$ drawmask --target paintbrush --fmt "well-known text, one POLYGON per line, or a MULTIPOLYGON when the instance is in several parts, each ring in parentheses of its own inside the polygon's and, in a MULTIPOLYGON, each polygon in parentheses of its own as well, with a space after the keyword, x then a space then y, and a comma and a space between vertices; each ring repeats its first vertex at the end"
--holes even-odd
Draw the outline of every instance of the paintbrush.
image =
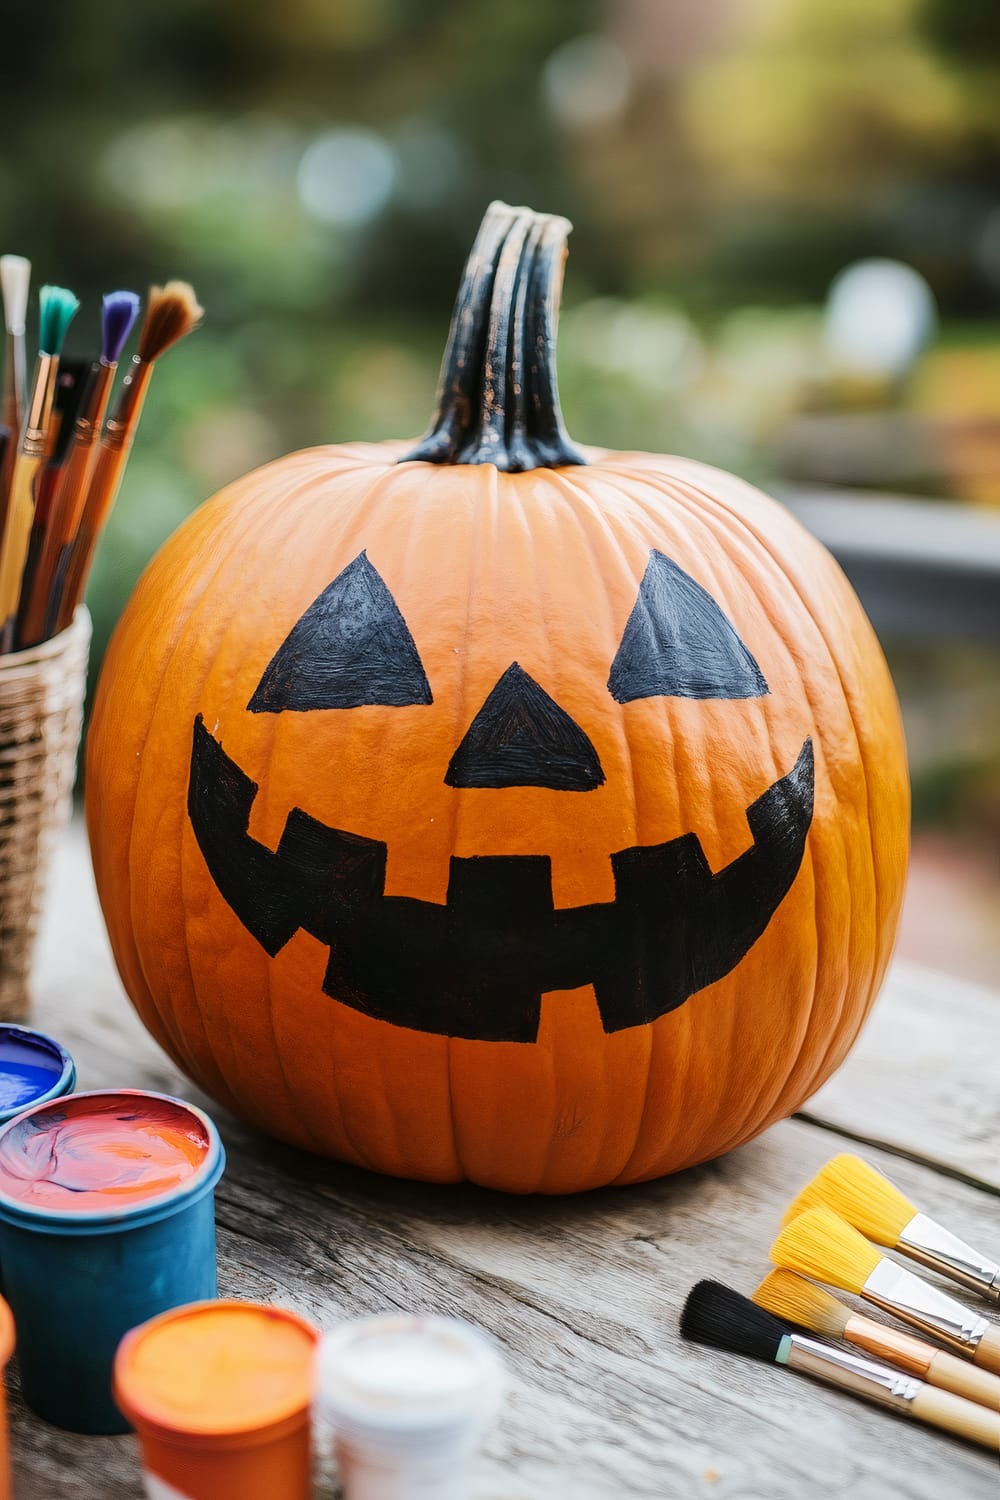
POLYGON ((842 1154, 828 1162, 792 1203, 784 1217, 785 1224, 806 1209, 823 1203, 873 1242, 893 1249, 922 1265, 994 1301, 1000 1302, 1000 1263, 980 1253, 919 1210, 881 1172, 853 1154, 842 1154))
POLYGON ((808 1209, 783 1229, 769 1252, 774 1264, 860 1296, 994 1373, 1000 1373, 1000 1328, 891 1260, 884 1257, 859 1233, 829 1209, 821 1206, 808 1209))
POLYGON ((25 637, 23 628, 28 599, 34 590, 42 555, 49 532, 51 514, 78 411, 86 397, 91 377, 92 364, 88 361, 60 358, 59 368, 46 448, 46 460, 34 483, 35 506, 27 553, 22 575, 15 633, 14 648, 18 650, 42 637, 29 641, 25 637))
POLYGON ((776 1269, 764 1279, 753 1294, 752 1300, 774 1316, 829 1338, 844 1340, 934 1386, 948 1390, 1000 1413, 1000 1378, 974 1366, 909 1334, 890 1328, 863 1315, 854 1313, 829 1292, 789 1270, 776 1269))
MULTIPOLYGON (((27 304, 30 279, 31 263, 25 257, 4 254, 0 259, 0 279, 6 334, 2 421, 12 434, 19 433, 22 419, 26 372, 25 337, 27 304)), ((0 468, 0 528, 3 524, 10 481, 16 452, 16 443, 12 442, 6 450, 0 468)))
POLYGON ((79 305, 74 293, 62 288, 44 285, 40 293, 40 348, 35 377, 14 464, 0 549, 0 652, 9 651, 12 645, 14 621, 35 507, 35 483, 46 457, 49 438, 49 426, 58 373, 60 354, 68 327, 79 305))
POLYGON ((22 419, 26 377, 26 356, 25 352, 26 316, 31 267, 31 262, 22 256, 6 254, 0 257, 0 290, 2 297, 6 334, 6 346, 2 422, 13 431, 19 431, 22 419))
POLYGON ((104 419, 119 357, 139 311, 139 297, 128 290, 105 295, 102 306, 102 348, 100 358, 92 367, 92 377, 85 400, 70 434, 67 460, 57 484, 42 546, 27 595, 22 590, 22 606, 18 623, 20 644, 27 647, 54 634, 57 625, 59 604, 71 554, 87 494, 87 485, 95 454, 95 441, 104 419))
POLYGON ((784 1366, 992 1449, 1000 1452, 1000 1414, 895 1370, 880 1361, 869 1360, 787 1330, 781 1322, 740 1294, 714 1281, 700 1281, 691 1291, 683 1309, 680 1328, 683 1338, 730 1352, 784 1366))
POLYGON ((97 541, 113 506, 138 423, 154 366, 162 354, 195 328, 204 313, 189 284, 174 280, 161 287, 151 287, 146 312, 140 333, 138 351, 125 378, 113 416, 107 422, 100 442, 68 568, 58 620, 59 629, 68 624, 83 594, 97 541))

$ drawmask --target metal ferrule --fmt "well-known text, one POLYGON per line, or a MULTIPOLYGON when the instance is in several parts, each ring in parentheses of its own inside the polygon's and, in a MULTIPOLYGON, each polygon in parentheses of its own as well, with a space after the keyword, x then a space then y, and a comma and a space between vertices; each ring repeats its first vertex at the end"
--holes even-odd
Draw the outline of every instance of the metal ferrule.
POLYGON ((911 1334, 860 1315, 853 1315, 848 1319, 842 1336, 850 1343, 863 1345, 869 1358, 883 1361, 925 1380, 934 1355, 939 1351, 925 1341, 911 1334))
POLYGON ((955 1299, 929 1285, 916 1275, 886 1259, 882 1259, 863 1285, 862 1294, 867 1300, 909 1324, 933 1335, 953 1350, 973 1356, 990 1325, 986 1319, 968 1309, 955 1299))
POLYGON ((43 353, 38 355, 38 367, 31 395, 31 402, 26 414, 20 448, 25 457, 44 457, 48 438, 48 432, 58 373, 58 357, 43 353))
POLYGON ((108 397, 117 367, 115 363, 109 363, 102 358, 91 367, 94 372, 93 381, 85 409, 77 418, 74 433, 74 441, 78 446, 90 448, 96 436, 97 425, 102 419, 106 408, 108 397))
POLYGON ((143 360, 136 354, 130 362, 130 369, 123 382, 114 414, 105 424, 102 440, 103 447, 119 453, 130 445, 143 403, 154 363, 143 360))
POLYGON ((924 1214, 918 1212, 904 1228, 899 1237, 897 1248, 911 1259, 993 1300, 1000 1302, 1000 1263, 986 1257, 924 1214))
POLYGON ((792 1368, 891 1408, 909 1412, 913 1400, 923 1387, 924 1382, 882 1363, 849 1353, 837 1347, 797 1335, 790 1335, 787 1365, 792 1368))

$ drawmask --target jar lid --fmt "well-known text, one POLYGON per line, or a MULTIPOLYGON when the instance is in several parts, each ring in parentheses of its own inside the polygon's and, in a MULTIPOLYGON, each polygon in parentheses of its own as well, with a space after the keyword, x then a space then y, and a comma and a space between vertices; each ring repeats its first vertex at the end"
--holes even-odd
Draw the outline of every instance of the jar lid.
POLYGON ((128 1333, 119 1345, 113 1372, 114 1396, 126 1417, 140 1430, 153 1430, 161 1436, 194 1443, 237 1437, 250 1441, 274 1435, 276 1428, 306 1420, 312 1399, 318 1330, 294 1312, 262 1304, 220 1300, 191 1304, 162 1314, 128 1333))
POLYGON ((77 1093, 35 1105, 0 1127, 0 1220, 62 1226, 64 1231, 153 1215, 215 1183, 225 1161, 217 1131, 206 1114, 181 1100, 148 1091, 126 1089, 77 1093))
POLYGON ((75 1068, 71 1056, 56 1040, 39 1031, 10 1023, 0 1023, 0 1123, 31 1106, 67 1092, 75 1080, 75 1068))
POLYGON ((321 1346, 318 1401, 325 1416, 336 1426, 376 1427, 399 1432, 438 1428, 492 1415, 498 1403, 503 1380, 502 1364, 491 1340, 464 1320, 443 1317, 379 1316, 355 1321, 325 1336, 321 1346))

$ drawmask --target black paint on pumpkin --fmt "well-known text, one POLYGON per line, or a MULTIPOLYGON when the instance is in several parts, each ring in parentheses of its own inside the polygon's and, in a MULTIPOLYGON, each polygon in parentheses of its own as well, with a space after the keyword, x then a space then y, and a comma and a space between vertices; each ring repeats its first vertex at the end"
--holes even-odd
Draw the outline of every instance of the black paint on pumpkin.
POLYGON ((364 705, 406 706, 433 702, 430 687, 410 631, 384 580, 362 551, 326 588, 300 618, 269 663, 247 709, 256 713, 357 707, 364 705))
POLYGON ((620 703, 656 696, 708 699, 740 699, 766 695, 770 690, 756 662, 712 596, 672 560, 654 548, 650 554, 637 599, 628 620, 608 678, 608 691, 620 703))
POLYGON ((501 676, 482 705, 452 757, 444 781, 455 788, 504 788, 518 786, 538 786, 557 790, 588 791, 604 783, 605 777, 597 752, 582 727, 515 661, 501 676))
POLYGON ((198 716, 194 725, 188 801, 192 829, 218 890, 239 920, 272 957, 301 927, 330 949, 322 988, 330 997, 376 1019, 425 1032, 486 1041, 533 1042, 537 1035, 542 994, 593 986, 606 1033, 650 1023, 734 969, 766 928, 798 873, 813 813, 814 780, 812 740, 805 740, 793 769, 774 783, 746 810, 753 845, 714 875, 695 834, 611 854, 616 896, 612 902, 557 909, 553 905, 550 859, 544 855, 452 858, 446 904, 384 895, 387 848, 383 842, 327 827, 298 808, 292 808, 276 852, 249 836, 249 818, 259 788, 226 753, 198 716))

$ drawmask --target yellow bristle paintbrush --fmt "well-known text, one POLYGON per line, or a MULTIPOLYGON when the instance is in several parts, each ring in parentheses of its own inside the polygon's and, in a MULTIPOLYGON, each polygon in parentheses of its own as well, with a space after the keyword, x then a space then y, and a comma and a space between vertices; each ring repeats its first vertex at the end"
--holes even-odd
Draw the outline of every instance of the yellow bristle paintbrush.
POLYGON ((780 1366, 805 1374, 916 1420, 926 1422, 997 1452, 1000 1448, 1000 1416, 979 1405, 904 1374, 879 1361, 864 1358, 820 1341, 789 1332, 783 1323, 745 1297, 720 1283, 703 1280, 692 1289, 682 1310, 680 1332, 685 1339, 780 1366))
POLYGON ((125 378, 113 416, 109 419, 99 442, 97 456, 89 478, 87 495, 69 563, 57 625, 60 629, 69 623, 83 594, 97 542, 112 508, 131 448, 155 363, 163 353, 195 328, 204 314, 190 285, 179 280, 151 288, 140 334, 138 351, 125 378))
POLYGON ((836 1297, 793 1271, 778 1268, 765 1277, 752 1296, 753 1301, 775 1317, 829 1338, 842 1339, 938 1388, 945 1389, 1000 1413, 1000 1378, 911 1335, 889 1327, 848 1309, 836 1297))
POLYGON ((776 1265, 857 1295, 933 1337, 984 1368, 1000 1374, 1000 1329, 950 1296, 927 1284, 912 1272, 883 1256, 857 1231, 827 1207, 818 1206, 805 1211, 783 1229, 773 1245, 769 1256, 776 1265))
POLYGON ((827 1163, 791 1204, 783 1219, 785 1224, 808 1208, 824 1204, 873 1242, 895 1250, 922 1265, 994 1301, 1000 1302, 1000 1263, 985 1256, 922 1213, 881 1172, 853 1154, 841 1154, 827 1163))
POLYGON ((44 285, 40 293, 40 347, 35 378, 25 416, 13 468, 0 550, 0 652, 10 651, 22 576, 34 516, 36 480, 45 463, 49 439, 49 427, 62 347, 66 333, 80 303, 73 293, 63 288, 44 285))

